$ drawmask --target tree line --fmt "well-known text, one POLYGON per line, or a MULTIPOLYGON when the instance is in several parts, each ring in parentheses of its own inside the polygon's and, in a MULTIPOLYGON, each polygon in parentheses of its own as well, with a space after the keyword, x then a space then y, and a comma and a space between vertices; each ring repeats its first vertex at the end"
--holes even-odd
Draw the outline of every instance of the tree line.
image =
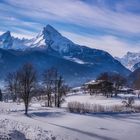
POLYGON ((24 64, 21 68, 20 67, 17 71, 9 73, 6 78, 5 80, 6 86, 6 88, 11 97, 13 101, 14 102, 18 102, 21 100, 22 100, 25 106, 25 112, 26 116, 28 113, 29 103, 30 103, 32 98, 35 97, 39 99, 42 97, 43 98, 47 101, 47 106, 50 107, 54 106, 56 107, 60 107, 62 102, 63 102, 63 95, 64 97, 69 89, 64 80, 62 76, 58 73, 57 69, 53 68, 48 69, 43 72, 41 80, 38 80, 37 76, 37 72, 34 67, 31 63, 26 63, 28 64, 24 64))

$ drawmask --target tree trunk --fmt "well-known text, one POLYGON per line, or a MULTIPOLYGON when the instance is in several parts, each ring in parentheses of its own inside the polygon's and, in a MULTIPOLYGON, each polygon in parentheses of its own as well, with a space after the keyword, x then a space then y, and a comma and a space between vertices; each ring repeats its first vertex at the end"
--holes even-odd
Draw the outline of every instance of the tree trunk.
POLYGON ((60 97, 58 95, 57 105, 58 109, 60 106, 60 97))
POLYGON ((29 103, 25 104, 25 115, 29 114, 28 113, 28 104, 29 103))
POLYGON ((55 108, 57 105, 57 97, 55 92, 55 108))
POLYGON ((28 102, 29 98, 28 100, 29 97, 27 96, 24 102, 25 106, 25 115, 29 114, 28 113, 29 101, 28 102))
POLYGON ((117 97, 117 91, 115 91, 115 97, 117 97))
POLYGON ((49 108, 50 104, 50 98, 48 93, 48 100, 47 104, 49 105, 47 105, 49 108))

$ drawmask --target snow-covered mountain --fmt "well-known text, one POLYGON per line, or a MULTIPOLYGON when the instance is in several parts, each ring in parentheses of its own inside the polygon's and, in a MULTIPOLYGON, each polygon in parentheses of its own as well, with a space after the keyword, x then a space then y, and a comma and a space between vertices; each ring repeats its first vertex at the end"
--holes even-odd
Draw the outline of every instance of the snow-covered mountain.
POLYGON ((30 44, 31 40, 26 39, 22 39, 16 38, 12 36, 11 35, 10 31, 8 31, 4 33, 0 36, 0 48, 5 49, 11 49, 20 50, 18 49, 23 50, 24 50, 30 46, 27 44, 30 44))
POLYGON ((116 56, 116 59, 122 63, 125 67, 133 71, 139 67, 140 65, 138 64, 140 61, 140 52, 134 53, 136 52, 126 52, 128 53, 121 58, 117 58, 116 56))
POLYGON ((42 31, 36 37, 29 40, 27 39, 22 39, 16 38, 12 36, 11 35, 10 31, 8 31, 4 33, 0 36, 0 48, 6 49, 23 50, 29 49, 32 48, 43 48, 45 49, 50 48, 54 50, 54 51, 58 51, 60 53, 65 52, 65 53, 69 50, 70 46, 76 45, 71 41, 63 36, 55 29, 52 26, 48 25, 45 27, 44 27, 42 31))
POLYGON ((120 62, 115 59, 108 53, 104 51, 95 49, 89 48, 85 46, 81 46, 74 43, 60 34, 56 29, 49 25, 47 25, 38 36, 30 40, 22 39, 15 38, 11 36, 10 32, 7 32, 1 36, 0 37, 0 43, 1 41, 0 50, 0 65, 1 69, 0 74, 3 75, 6 73, 16 70, 18 67, 27 62, 29 62, 33 63, 39 72, 40 73, 44 70, 51 67, 56 67, 66 80, 68 82, 72 85, 78 85, 85 82, 96 78, 100 73, 105 72, 115 72, 119 73, 123 75, 127 75, 131 72, 123 66, 120 62))
POLYGON ((10 31, 8 31, 6 32, 0 36, 0 48, 8 49, 12 47, 13 43, 13 40, 11 36, 10 31))
POLYGON ((38 47, 42 48, 42 47, 46 48, 50 48, 49 47, 55 51, 58 51, 59 53, 64 52, 65 52, 65 53, 69 51, 70 46, 76 45, 73 42, 63 36, 55 29, 52 26, 48 25, 45 27, 44 27, 42 32, 38 35, 37 36, 37 37, 32 40, 31 48, 32 47, 38 47))

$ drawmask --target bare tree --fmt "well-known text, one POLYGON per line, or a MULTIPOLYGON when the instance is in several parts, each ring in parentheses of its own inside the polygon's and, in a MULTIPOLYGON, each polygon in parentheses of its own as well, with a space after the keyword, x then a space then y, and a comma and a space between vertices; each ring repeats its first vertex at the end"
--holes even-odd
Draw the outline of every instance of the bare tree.
POLYGON ((19 98, 22 99, 24 103, 25 107, 25 113, 27 116, 28 112, 29 102, 30 102, 35 93, 36 83, 37 83, 36 72, 33 66, 31 65, 33 64, 28 63, 24 65, 23 65, 21 69, 20 69, 15 72, 11 73, 10 72, 7 76, 6 80, 5 80, 7 84, 6 85, 7 88, 10 92, 13 98, 13 101, 16 101, 18 97, 19 98))
POLYGON ((0 88, 0 101, 4 100, 3 99, 2 92, 0 88))
POLYGON ((54 102, 54 106, 59 107, 60 107, 60 106, 62 102, 62 96, 65 95, 69 88, 64 84, 64 80, 63 80, 62 76, 59 75, 57 70, 55 68, 51 68, 47 70, 43 73, 43 78, 44 92, 46 93, 47 97, 48 105, 46 106, 52 106, 53 100, 54 102))
POLYGON ((63 98, 62 98, 64 94, 65 96, 68 89, 66 85, 64 83, 64 79, 63 81, 62 76, 59 76, 57 86, 57 90, 58 88, 57 93, 57 107, 59 108, 62 102, 63 102, 63 98))
POLYGON ((23 100, 25 107, 25 113, 27 116, 28 112, 29 104, 31 100, 32 96, 33 97, 35 93, 36 82, 37 84, 36 72, 33 66, 31 66, 33 65, 28 63, 24 65, 23 66, 18 72, 17 71, 19 86, 19 92, 20 96, 23 100))
POLYGON ((57 71, 57 76, 55 80, 55 99, 56 101, 55 106, 59 108, 61 105, 61 104, 64 100, 64 98, 62 97, 66 96, 67 92, 71 89, 67 86, 69 85, 66 85, 64 80, 62 76, 60 74, 59 75, 57 71))
POLYGON ((58 82, 58 77, 59 75, 57 69, 53 69, 54 77, 54 82, 53 80, 54 84, 54 103, 56 107, 57 105, 57 94, 58 90, 57 86, 58 82))
POLYGON ((6 88, 8 91, 8 93, 9 91, 12 98, 14 103, 17 99, 18 95, 18 87, 19 83, 18 85, 19 80, 18 82, 18 76, 17 72, 12 72, 14 73, 9 73, 6 78, 5 80, 6 84, 6 88))
MULTIPOLYGON (((43 76, 43 80, 44 92, 45 92, 47 96, 47 100, 48 104, 47 106, 52 106, 52 95, 56 90, 56 84, 57 74, 57 70, 55 68, 51 68, 49 69, 45 71, 44 70, 43 76)), ((56 97, 55 98, 55 105, 56 103, 56 97)), ((55 97, 56 95, 57 94, 54 95, 55 97)))

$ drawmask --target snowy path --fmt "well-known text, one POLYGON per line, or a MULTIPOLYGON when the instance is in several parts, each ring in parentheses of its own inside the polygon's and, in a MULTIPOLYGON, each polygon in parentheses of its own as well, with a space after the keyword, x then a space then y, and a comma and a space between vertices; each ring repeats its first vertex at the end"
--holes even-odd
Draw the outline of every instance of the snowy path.
POLYGON ((71 137, 69 138, 74 139, 78 138, 80 140, 106 140, 133 140, 139 140, 140 134, 140 114, 134 114, 114 115, 99 115, 91 116, 72 114, 66 113, 65 115, 58 118, 56 117, 48 117, 41 119, 43 118, 39 116, 39 113, 37 114, 38 116, 36 117, 37 116, 32 117, 42 122, 51 125, 50 128, 54 130, 52 131, 57 133, 58 134, 62 134, 67 136, 65 137, 71 137))
POLYGON ((6 118, 12 120, 18 121, 32 126, 38 126, 45 130, 49 130, 53 132, 53 135, 57 136, 58 139, 63 137, 64 139, 69 140, 133 140, 139 140, 140 134, 140 114, 128 114, 116 115, 118 114, 110 115, 91 115, 93 116, 87 115, 81 115, 68 113, 61 109, 49 109, 45 111, 44 110, 36 111, 32 111, 30 115, 31 115, 31 117, 27 117, 21 114, 13 113, 9 115, 0 115, 0 118, 6 118))

